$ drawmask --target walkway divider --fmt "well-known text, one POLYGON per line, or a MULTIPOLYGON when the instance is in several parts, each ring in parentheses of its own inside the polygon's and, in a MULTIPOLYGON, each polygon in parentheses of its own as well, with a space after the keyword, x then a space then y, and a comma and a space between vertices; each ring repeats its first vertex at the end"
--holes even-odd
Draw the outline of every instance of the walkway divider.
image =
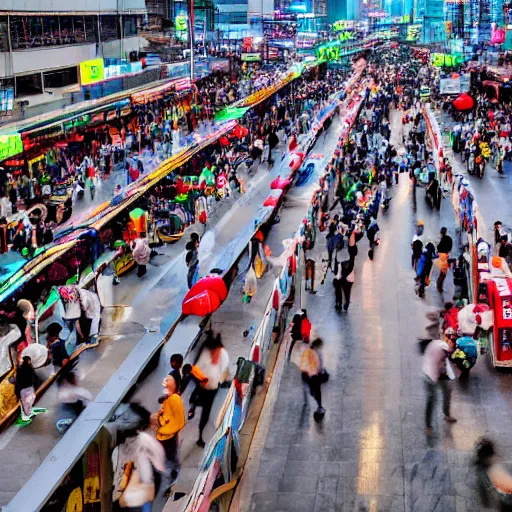
MULTIPOLYGON (((305 262, 302 246, 305 236, 305 224, 310 222, 316 231, 319 198, 325 189, 318 187, 314 192, 303 220, 300 224, 285 255, 286 261, 280 274, 276 279, 262 319, 256 331, 247 359, 239 358, 235 377, 217 420, 217 430, 206 447, 197 478, 187 502, 181 507, 182 512, 208 512, 211 503, 235 488, 243 472, 245 462, 242 458, 241 441, 241 434, 251 409, 257 386, 265 383, 261 373, 265 369, 267 375, 273 375, 276 369, 281 372, 283 368, 283 354, 287 354, 289 340, 284 335, 289 310, 295 301, 302 305, 305 262), (273 348, 279 342, 285 345, 278 348, 279 358, 273 348), (236 468, 232 466, 233 460, 237 461, 236 468)), ((338 108, 343 108, 344 122, 338 145, 338 151, 344 144, 364 102, 364 94, 356 94, 347 97, 338 108)), ((320 180, 329 183, 328 190, 336 177, 329 171, 325 171, 320 180)), ((360 78, 360 74, 347 82, 347 86, 352 88, 360 78)), ((230 499, 226 499, 220 509, 224 512, 229 508, 230 499)), ((323 122, 335 112, 334 108, 328 116, 322 113, 323 122)), ((263 401, 259 405, 261 410, 255 413, 258 417, 265 405, 263 401)), ((248 435, 252 438, 258 425, 254 425, 253 432, 248 435)), ((288 179, 293 179, 295 175, 291 173, 288 179)))

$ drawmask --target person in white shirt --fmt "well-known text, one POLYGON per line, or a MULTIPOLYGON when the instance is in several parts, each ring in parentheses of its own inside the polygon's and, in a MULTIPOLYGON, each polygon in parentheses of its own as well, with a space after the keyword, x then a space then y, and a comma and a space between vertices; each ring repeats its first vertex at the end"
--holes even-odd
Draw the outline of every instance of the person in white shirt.
POLYGON ((0 203, 0 217, 4 217, 6 218, 12 215, 12 211, 13 209, 12 204, 7 194, 6 194, 1 198, 0 203))
POLYGON ((198 360, 196 365, 203 373, 208 380, 199 389, 199 406, 202 408, 199 426, 199 438, 197 442, 198 446, 204 447, 205 443, 203 439, 203 431, 208 422, 212 406, 220 384, 226 382, 229 377, 229 356, 222 343, 220 334, 214 335, 212 331, 209 331, 204 347, 198 360))
POLYGON ((451 390, 449 386, 448 367, 448 357, 451 350, 447 342, 438 339, 430 341, 426 347, 423 357, 423 370, 426 394, 427 395, 426 412, 426 435, 432 435, 432 415, 436 400, 437 387, 441 387, 443 398, 443 413, 447 422, 452 423, 457 421, 450 414, 451 390))

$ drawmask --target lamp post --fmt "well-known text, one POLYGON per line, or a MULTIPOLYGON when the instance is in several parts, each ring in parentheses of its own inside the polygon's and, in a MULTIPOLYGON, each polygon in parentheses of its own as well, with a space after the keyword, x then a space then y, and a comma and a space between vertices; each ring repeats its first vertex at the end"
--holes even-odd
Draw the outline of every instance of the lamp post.
POLYGON ((195 83, 194 82, 194 0, 187 0, 188 15, 189 35, 190 59, 190 76, 191 84, 195 83))

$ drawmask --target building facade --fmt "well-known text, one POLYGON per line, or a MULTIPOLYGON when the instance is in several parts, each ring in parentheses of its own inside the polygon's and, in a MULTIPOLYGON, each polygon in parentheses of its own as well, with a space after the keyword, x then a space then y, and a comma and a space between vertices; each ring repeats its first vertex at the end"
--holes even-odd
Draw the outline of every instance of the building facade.
POLYGON ((138 27, 145 17, 146 11, 145 0, 75 0, 71 3, 67 0, 36 0, 16 1, 0 0, 0 79, 3 86, 13 85, 17 97, 41 93, 48 89, 64 87, 78 82, 78 67, 80 62, 101 57, 126 58, 130 52, 140 50, 142 41, 138 34, 138 27))

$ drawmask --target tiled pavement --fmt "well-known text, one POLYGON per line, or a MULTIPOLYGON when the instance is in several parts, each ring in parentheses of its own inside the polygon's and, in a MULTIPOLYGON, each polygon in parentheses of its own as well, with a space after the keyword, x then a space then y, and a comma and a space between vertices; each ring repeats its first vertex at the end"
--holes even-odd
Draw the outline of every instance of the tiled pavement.
MULTIPOLYGON (((434 435, 429 441, 424 434, 424 411, 425 401, 421 371, 421 357, 417 349, 416 338, 423 334, 426 312, 442 305, 442 299, 432 287, 428 289, 425 302, 416 297, 413 290, 413 273, 410 267, 410 242, 415 221, 420 218, 425 221, 427 235, 435 239, 442 224, 447 224, 453 237, 453 221, 449 204, 444 204, 440 215, 426 210, 422 190, 418 190, 418 211, 413 213, 409 180, 402 174, 400 186, 394 190, 390 210, 379 217, 382 245, 377 249, 374 261, 368 261, 366 239, 360 241, 352 303, 348 313, 335 312, 331 275, 315 296, 310 296, 307 307, 314 331, 324 339, 324 363, 331 376, 322 389, 326 416, 319 424, 312 419, 313 406, 304 407, 299 369, 292 363, 285 369, 250 502, 245 504, 244 510, 282 512, 477 512, 486 510, 478 500, 472 463, 472 449, 476 439, 485 434, 494 437, 505 462, 512 461, 512 442, 509 434, 512 417, 511 375, 495 372, 485 357, 479 360, 467 383, 453 381, 452 413, 459 421, 451 427, 442 421, 439 401, 435 416, 434 435)), ((317 262, 324 246, 319 236, 317 262)))

